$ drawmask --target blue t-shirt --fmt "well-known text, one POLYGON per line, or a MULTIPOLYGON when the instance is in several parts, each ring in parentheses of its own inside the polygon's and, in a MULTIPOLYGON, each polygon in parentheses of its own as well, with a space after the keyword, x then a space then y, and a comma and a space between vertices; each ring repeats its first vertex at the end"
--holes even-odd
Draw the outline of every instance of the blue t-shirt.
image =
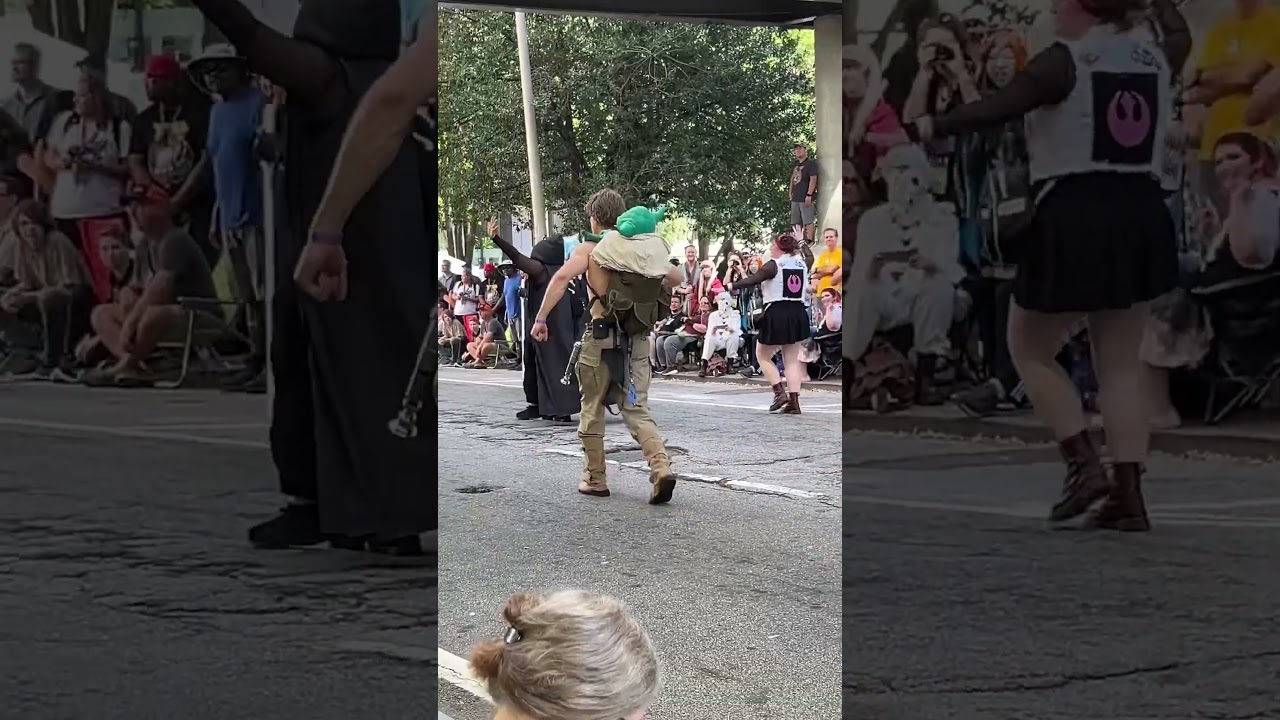
POLYGON ((520 317, 520 300, 519 293, 521 282, 519 275, 505 279, 503 288, 504 300, 506 308, 506 314, 508 319, 515 319, 520 317))
POLYGON ((207 146, 214 177, 214 186, 218 207, 218 224, 221 229, 230 230, 262 224, 262 191, 260 167, 253 151, 266 98, 255 86, 234 97, 215 103, 210 110, 207 146))

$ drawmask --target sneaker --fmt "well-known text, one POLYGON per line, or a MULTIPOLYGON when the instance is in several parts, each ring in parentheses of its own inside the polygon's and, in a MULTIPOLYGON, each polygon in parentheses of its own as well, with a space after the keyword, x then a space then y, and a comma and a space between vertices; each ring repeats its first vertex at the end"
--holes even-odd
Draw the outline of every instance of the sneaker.
POLYGON ((953 395, 953 400, 959 409, 970 417, 978 418, 987 417, 999 411, 1001 403, 1006 399, 1005 394, 997 381, 989 381, 953 395))
POLYGON ((249 532, 249 538, 252 545, 260 549, 285 549, 310 546, 319 544, 325 540, 320 528, 318 508, 315 504, 306 505, 290 504, 281 509, 277 516, 251 528, 249 532))

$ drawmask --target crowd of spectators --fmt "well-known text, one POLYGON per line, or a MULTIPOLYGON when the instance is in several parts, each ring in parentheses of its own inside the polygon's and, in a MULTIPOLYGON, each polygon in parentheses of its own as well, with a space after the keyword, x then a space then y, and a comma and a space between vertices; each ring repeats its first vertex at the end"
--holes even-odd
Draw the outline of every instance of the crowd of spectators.
MULTIPOLYGON (((913 121, 981 98, 1007 85, 1037 51, 1028 29, 975 3, 960 16, 939 12, 935 0, 909 2, 902 20, 907 42, 882 62, 870 48, 852 44, 844 50, 843 77, 847 138, 843 172, 845 215, 853 255, 846 290, 855 318, 846 353, 849 403, 863 409, 890 395, 895 404, 941 404, 950 399, 972 416, 1012 410, 1027 403, 1005 342, 1005 327, 1020 245, 1034 205, 1023 122, 1017 119, 998 130, 924 143, 915 136, 913 121)), ((1163 182, 1179 233, 1183 286, 1153 306, 1143 345, 1154 393, 1163 400, 1151 419, 1154 426, 1176 426, 1187 413, 1216 417, 1214 394, 1225 382, 1235 400, 1262 401, 1280 372, 1280 343, 1266 340, 1280 335, 1280 207, 1276 144, 1280 134, 1280 10, 1260 0, 1230 0, 1209 28, 1194 28, 1199 48, 1187 68, 1174 68, 1182 99, 1167 145, 1163 182)), ((1087 329, 1082 325, 1059 356, 1089 405, 1094 393, 1087 329)))
POLYGON ((183 346, 193 333, 243 362, 222 364, 227 388, 257 392, 265 389, 263 201, 260 157, 263 120, 280 98, 251 75, 246 62, 226 46, 215 46, 185 68, 172 55, 152 55, 144 65, 148 104, 139 112, 128 100, 107 90, 106 63, 96 55, 84 58, 77 87, 64 91, 41 81, 41 52, 31 44, 11 47, 12 96, 0 100, 0 375, 114 386, 152 385, 163 374, 169 345, 183 346))
MULTIPOLYGON (((719 262, 699 258, 698 249, 690 244, 673 263, 685 271, 685 281, 673 291, 669 307, 652 332, 650 358, 655 374, 670 376, 686 373, 706 377, 736 373, 748 379, 761 375, 756 354, 756 324, 763 310, 759 287, 728 291, 725 287, 760 270, 764 257, 729 251, 719 262)), ((452 260, 442 260, 439 281, 441 321, 439 331, 442 364, 472 368, 521 367, 521 274, 513 265, 486 263, 479 278, 463 263, 455 273, 452 260)), ((840 371, 839 352, 842 323, 842 252, 838 229, 828 228, 823 232, 822 249, 815 260, 806 299, 813 335, 806 352, 810 379, 824 379, 840 371)), ((567 302, 577 301, 572 287, 567 302)))

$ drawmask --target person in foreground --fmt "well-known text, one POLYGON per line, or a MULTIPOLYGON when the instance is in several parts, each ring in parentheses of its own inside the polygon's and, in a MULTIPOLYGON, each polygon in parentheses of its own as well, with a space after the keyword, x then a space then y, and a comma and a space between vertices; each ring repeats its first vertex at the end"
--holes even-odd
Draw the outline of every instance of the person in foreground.
POLYGON ((366 138, 364 153, 376 146, 383 166, 309 233, 331 172, 344 173, 344 167, 335 167, 343 137, 361 98, 401 56, 400 4, 376 0, 309 0, 301 6, 291 38, 262 25, 239 0, 195 0, 194 4, 228 39, 253 70, 284 89, 284 180, 276 238, 277 283, 272 303, 272 365, 275 387, 270 441, 283 495, 290 499, 279 515, 250 529, 250 541, 259 548, 288 548, 329 542, 336 547, 399 555, 423 556, 421 534, 437 527, 430 473, 432 453, 427 433, 404 439, 387 432, 387 420, 400 407, 406 379, 415 373, 421 341, 428 333, 433 303, 420 282, 434 273, 428 246, 428 218, 424 210, 432 193, 422 186, 421 156, 406 136, 366 138), (338 271, 308 275, 302 258, 308 251, 334 261, 338 271), (294 271, 300 264, 304 269, 295 284, 294 271))
POLYGON ((604 498, 611 494, 606 482, 604 435, 607 407, 616 404, 631 435, 640 446, 650 468, 650 505, 670 502, 676 484, 667 450, 650 413, 648 398, 652 369, 650 362, 650 334, 670 296, 670 290, 684 280, 680 269, 669 264, 669 245, 656 233, 657 215, 642 207, 625 210, 621 194, 606 188, 589 197, 586 207, 593 235, 600 236, 599 242, 582 242, 551 280, 529 334, 537 342, 546 342, 549 336, 547 319, 574 278, 585 274, 588 297, 588 326, 580 342, 576 366, 581 395, 581 415, 578 432, 586 458, 578 492, 604 498))
POLYGON ((643 720, 649 707, 656 702, 663 688, 662 668, 650 637, 619 599, 572 589, 542 595, 516 594, 508 600, 502 614, 508 626, 502 638, 477 644, 470 656, 470 668, 484 684, 497 706, 492 720, 643 720))
POLYGON ((1055 432, 1068 468, 1060 499, 1053 507, 1049 519, 1059 524, 1084 516, 1084 527, 1146 532, 1150 526, 1140 485, 1149 443, 1149 404, 1139 350, 1150 301, 1174 288, 1178 272, 1175 228, 1160 183, 1162 153, 1173 109, 1171 78, 1188 56, 1191 38, 1184 19, 1170 0, 1057 0, 1055 18, 1058 41, 1038 55, 1005 88, 979 101, 916 122, 922 139, 995 127, 1026 114, 1028 151, 1037 204, 1024 255, 1018 267, 1008 327, 1010 351, 1038 415, 1055 432), (1080 316, 1087 317, 1100 389, 1099 395, 1113 467, 1109 476, 1088 431, 1079 395, 1055 358, 1080 316), (1138 30, 1151 11, 1160 29, 1160 47, 1138 30))

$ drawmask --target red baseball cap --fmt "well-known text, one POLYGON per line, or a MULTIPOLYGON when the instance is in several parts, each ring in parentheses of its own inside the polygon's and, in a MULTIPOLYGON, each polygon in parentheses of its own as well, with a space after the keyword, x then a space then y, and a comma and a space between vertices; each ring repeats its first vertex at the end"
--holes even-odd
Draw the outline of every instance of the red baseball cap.
POLYGON ((495 265, 491 262, 486 262, 482 270, 486 273, 492 272, 496 270, 495 265))
POLYGON ((153 54, 146 59, 144 70, 145 77, 152 79, 171 79, 179 77, 182 72, 180 64, 171 54, 153 54))

